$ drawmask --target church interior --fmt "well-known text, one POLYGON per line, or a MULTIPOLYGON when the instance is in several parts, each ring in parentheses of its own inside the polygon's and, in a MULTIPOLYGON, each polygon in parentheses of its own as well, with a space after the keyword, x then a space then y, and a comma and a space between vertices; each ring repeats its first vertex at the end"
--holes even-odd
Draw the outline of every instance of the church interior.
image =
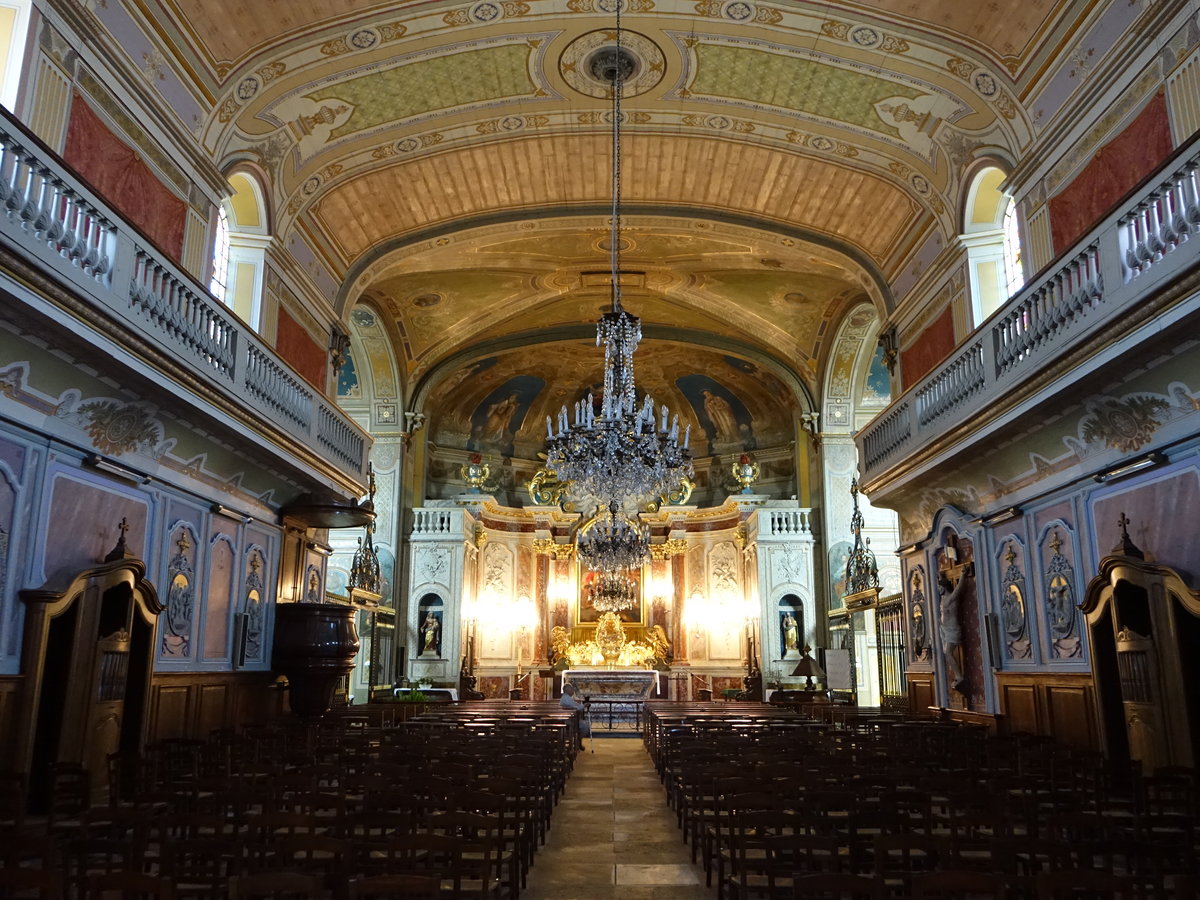
POLYGON ((864 897, 1200 897, 1200 0, 295 0, 0 0, 0 897, 449 897, 620 900, 864 897))

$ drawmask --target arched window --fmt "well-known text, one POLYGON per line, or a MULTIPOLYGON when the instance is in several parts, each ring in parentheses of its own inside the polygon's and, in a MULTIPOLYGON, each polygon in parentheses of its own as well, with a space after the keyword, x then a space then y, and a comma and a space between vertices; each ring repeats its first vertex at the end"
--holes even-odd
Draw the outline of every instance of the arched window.
POLYGON ((1006 302, 1024 284, 1024 277, 1015 202, 1000 188, 1007 175, 999 168, 989 166, 979 171, 971 181, 965 205, 963 231, 959 238, 967 251, 972 305, 973 323, 976 327, 1006 302))
POLYGON ((245 172, 236 172, 228 178, 232 194, 219 209, 214 254, 211 292, 234 311, 251 327, 257 328, 261 317, 261 298, 265 267, 266 250, 270 241, 264 196, 257 178, 245 172))
POLYGON ((1024 281, 1021 246, 1016 213, 1016 203, 1009 197, 1006 207, 1003 221, 1005 270, 1007 283, 1008 293, 1010 297, 1023 287, 1024 281))
POLYGON ((226 302, 230 246, 230 234, 228 217, 225 208, 221 207, 218 212, 218 217, 213 256, 212 276, 209 289, 211 294, 222 302, 226 302))
POLYGON ((30 0, 0 0, 0 103, 9 110, 13 109, 17 96, 29 27, 29 21, 31 4, 30 0))

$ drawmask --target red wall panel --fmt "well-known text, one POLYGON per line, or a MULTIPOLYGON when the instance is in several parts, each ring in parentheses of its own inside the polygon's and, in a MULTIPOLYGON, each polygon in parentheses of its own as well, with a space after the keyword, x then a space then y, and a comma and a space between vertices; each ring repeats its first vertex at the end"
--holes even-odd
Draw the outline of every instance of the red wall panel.
POLYGON ((1063 253, 1102 218, 1121 198, 1161 164, 1173 151, 1168 115, 1164 96, 1160 93, 1155 96, 1129 125, 1115 138, 1099 150, 1083 171, 1049 202, 1053 243, 1056 255, 1063 253))
POLYGON ((281 306, 278 315, 276 352, 306 380, 323 393, 325 389, 326 355, 325 350, 309 336, 308 332, 281 306))
POLYGON ((134 150, 109 130, 83 99, 77 93, 73 99, 64 152, 64 160, 102 196, 176 262, 181 261, 187 205, 176 196, 157 178, 134 150))
POLYGON ((901 351, 901 367, 903 386, 906 389, 918 381, 951 353, 955 346, 955 339, 952 312, 951 307, 946 307, 943 311, 917 338, 910 346, 901 351))

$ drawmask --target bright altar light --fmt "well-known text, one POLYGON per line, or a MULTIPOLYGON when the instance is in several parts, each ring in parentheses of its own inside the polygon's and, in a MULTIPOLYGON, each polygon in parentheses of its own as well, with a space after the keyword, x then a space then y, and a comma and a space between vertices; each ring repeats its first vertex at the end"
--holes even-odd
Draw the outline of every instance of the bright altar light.
POLYGON ((506 616, 514 630, 531 630, 537 626, 537 610, 533 600, 525 595, 523 595, 513 602, 508 616, 506 616))
POLYGON ((713 603, 696 589, 689 597, 686 604, 684 614, 684 620, 689 629, 697 632, 706 630, 713 621, 713 603))

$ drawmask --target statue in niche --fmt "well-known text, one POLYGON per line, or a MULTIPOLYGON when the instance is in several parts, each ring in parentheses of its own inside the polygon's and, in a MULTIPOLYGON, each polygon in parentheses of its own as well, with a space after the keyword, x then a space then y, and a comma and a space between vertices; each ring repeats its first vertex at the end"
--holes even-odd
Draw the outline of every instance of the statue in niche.
POLYGON ((799 649, 798 645, 799 637, 797 620, 791 610, 787 610, 782 615, 781 627, 782 631, 783 643, 785 652, 795 652, 799 649))
POLYGON ((912 642, 914 659, 923 660, 928 659, 929 647, 929 641, 926 628, 925 609, 925 596, 923 592, 923 582, 921 569, 916 569, 911 574, 910 583, 911 587, 910 600, 910 635, 912 642))
POLYGON ((965 677, 962 656, 962 625, 960 617, 960 605, 967 586, 967 578, 973 578, 974 572, 973 563, 967 563, 955 585, 948 572, 939 572, 938 581, 940 600, 940 633, 948 683, 951 689, 965 694, 965 677))
POLYGON ((435 612, 431 610, 426 613, 425 619, 420 629, 421 639, 421 655, 437 656, 439 651, 439 644, 438 640, 440 629, 440 623, 435 612))
POLYGON ((570 667, 570 661, 567 654, 571 643, 569 630, 565 626, 556 625, 551 629, 549 659, 555 669, 565 669, 570 667))
POLYGON ((646 634, 647 642, 654 653, 655 663, 655 668, 660 668, 664 671, 668 670, 673 658, 673 654, 666 633, 660 625, 653 625, 646 634))

